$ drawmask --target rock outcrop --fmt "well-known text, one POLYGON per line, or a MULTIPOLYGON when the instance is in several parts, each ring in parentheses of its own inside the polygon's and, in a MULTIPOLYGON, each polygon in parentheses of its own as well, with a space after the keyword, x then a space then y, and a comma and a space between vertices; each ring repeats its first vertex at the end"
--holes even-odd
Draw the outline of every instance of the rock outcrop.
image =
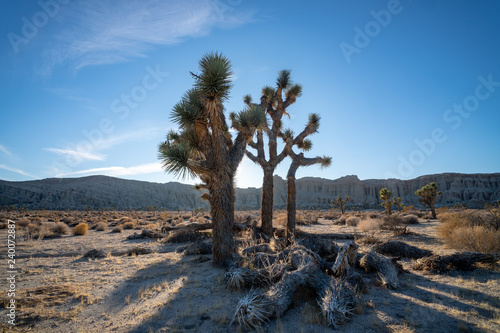
MULTIPOLYGON (((208 208, 208 204, 200 198, 200 192, 195 190, 192 186, 174 182, 164 184, 121 179, 104 176, 90 176, 81 178, 49 179, 20 182, 0 181, 0 206, 25 206, 31 209, 83 209, 87 207, 91 209, 109 208, 114 209, 141 209, 154 206, 168 210, 208 208)), ((396 196, 401 198, 406 205, 421 206, 414 191, 431 182, 436 182, 443 195, 439 196, 436 202, 436 206, 453 205, 459 203, 472 207, 482 208, 486 202, 494 202, 500 199, 500 173, 490 174, 469 174, 445 173, 424 176, 409 180, 388 179, 384 180, 371 179, 362 181, 356 176, 348 176, 333 180, 309 177, 297 180, 297 207, 302 208, 328 208, 331 200, 338 195, 349 195, 353 198, 348 204, 361 208, 380 208, 379 190, 385 186, 396 196)), ((259 209, 261 192, 259 188, 236 189, 236 209, 259 209)), ((275 175, 274 200, 276 208, 286 208, 286 181, 275 175)))

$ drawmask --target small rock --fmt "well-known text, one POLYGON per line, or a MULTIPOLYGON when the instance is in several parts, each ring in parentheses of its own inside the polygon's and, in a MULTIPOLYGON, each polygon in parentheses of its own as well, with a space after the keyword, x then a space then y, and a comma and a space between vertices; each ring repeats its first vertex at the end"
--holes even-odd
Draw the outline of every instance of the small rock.
POLYGON ((101 249, 102 250, 95 249, 88 251, 84 256, 84 257, 93 258, 103 258, 108 256, 108 254, 105 250, 101 249))

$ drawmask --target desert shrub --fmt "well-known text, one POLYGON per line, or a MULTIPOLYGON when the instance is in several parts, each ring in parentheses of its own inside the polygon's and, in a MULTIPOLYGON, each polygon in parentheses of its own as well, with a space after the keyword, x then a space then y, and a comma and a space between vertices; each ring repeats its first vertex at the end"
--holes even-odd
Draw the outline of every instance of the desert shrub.
POLYGON ((329 220, 333 220, 337 219, 342 215, 339 212, 329 211, 325 214, 324 218, 329 220))
POLYGON ((123 232, 123 227, 120 225, 116 226, 112 229, 112 232, 116 233, 120 233, 123 232))
POLYGON ((413 212, 415 209, 414 205, 411 205, 403 207, 403 212, 406 213, 413 212))
POLYGON ((189 222, 195 222, 196 220, 196 219, 194 216, 189 218, 189 222))
POLYGON ((30 221, 26 218, 21 218, 20 220, 16 221, 16 226, 21 227, 27 227, 30 223, 30 221))
POLYGON ((381 219, 376 219, 368 218, 362 220, 357 224, 357 228, 361 231, 365 232, 368 231, 375 230, 379 229, 383 222, 381 219))
POLYGON ((52 234, 58 235, 67 234, 69 231, 69 226, 64 223, 60 222, 57 222, 52 226, 51 231, 54 233, 52 234))
POLYGON ((44 238, 45 237, 50 238, 48 237, 53 237, 54 235, 51 229, 51 225, 47 224, 29 223, 26 227, 26 236, 30 239, 36 239, 40 240, 44 238))
POLYGON ((108 226, 109 225, 105 222, 101 222, 97 223, 97 224, 95 228, 96 231, 103 231, 107 230, 108 226))
POLYGON ((425 217, 423 216, 426 215, 426 213, 422 211, 415 211, 414 213, 417 217, 421 218, 425 217))
POLYGON ((404 221, 404 223, 409 224, 417 224, 419 223, 418 218, 417 216, 410 214, 412 215, 407 215, 403 217, 404 221))
POLYGON ((187 228, 184 229, 176 230, 170 232, 167 237, 163 238, 166 243, 176 243, 193 242, 204 238, 204 236, 199 232, 193 229, 187 228))
POLYGON ((35 217, 31 218, 31 223, 36 223, 41 224, 43 222, 43 218, 41 217, 35 217))
POLYGON ((448 212, 449 210, 450 209, 446 206, 442 206, 444 207, 440 207, 436 209, 436 213, 438 216, 448 212))
POLYGON ((438 233, 444 240, 446 246, 461 250, 466 250, 480 252, 500 252, 500 231, 496 227, 494 217, 484 212, 469 210, 451 213, 445 213, 440 216, 440 220, 442 223, 438 228, 438 233))
POLYGON ((360 218, 358 217, 348 217, 346 220, 346 225, 351 226, 357 226, 360 221, 360 218))
POLYGON ((8 223, 4 222, 1 222, 0 225, 0 229, 6 229, 8 227, 8 223))
POLYGON ((124 229, 134 229, 136 226, 136 221, 134 220, 130 220, 132 221, 126 222, 124 223, 123 226, 124 229))
POLYGON ((452 231, 445 239, 446 245, 458 250, 462 250, 487 253, 496 252, 500 252, 500 231, 484 226, 474 226, 470 227, 460 227, 452 231))
POLYGON ((286 227, 287 221, 287 213, 285 212, 278 212, 274 214, 276 219, 277 225, 274 226, 278 227, 286 227))
POLYGON ((383 219, 383 224, 381 225, 381 229, 391 231, 395 234, 398 235, 404 234, 408 233, 408 231, 405 220, 402 215, 394 214, 393 215, 385 216, 383 219))
POLYGON ((296 224, 299 225, 309 225, 316 224, 318 223, 318 219, 319 217, 317 213, 298 213, 296 216, 296 224))
POLYGON ((74 218, 72 217, 65 217, 60 220, 60 221, 68 224, 72 224, 74 222, 74 218))
POLYGON ((130 217, 126 216, 122 217, 121 217, 119 221, 120 223, 124 223, 129 222, 132 220, 130 217))
POLYGON ((87 232, 89 228, 88 224, 86 223, 79 223, 78 225, 73 228, 73 234, 76 235, 80 236, 81 235, 85 235, 87 232))

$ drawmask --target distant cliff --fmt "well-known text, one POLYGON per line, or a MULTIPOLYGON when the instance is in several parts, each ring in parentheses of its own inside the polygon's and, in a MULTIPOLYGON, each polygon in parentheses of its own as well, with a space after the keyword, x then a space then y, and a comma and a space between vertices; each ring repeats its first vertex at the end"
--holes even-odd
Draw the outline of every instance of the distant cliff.
MULTIPOLYGON (((208 204, 200 199, 200 193, 188 185, 173 182, 164 184, 121 179, 104 176, 90 176, 81 178, 54 178, 34 181, 14 182, 0 180, 0 206, 25 205, 31 209, 83 209, 87 207, 93 209, 105 208, 124 209, 132 208, 137 209, 154 206, 170 210, 183 209, 208 208, 208 204)), ((330 201, 338 195, 353 197, 349 204, 364 208, 380 208, 379 190, 385 186, 392 191, 394 196, 401 197, 406 205, 421 206, 414 192, 425 184, 436 182, 443 195, 439 196, 435 203, 439 206, 463 203, 470 207, 483 207, 485 203, 500 200, 500 173, 490 174, 469 174, 445 173, 420 177, 410 180, 389 179, 385 180, 361 180, 356 176, 348 176, 333 180, 318 178, 304 178, 297 180, 297 207, 302 208, 328 208, 330 201)), ((248 189, 236 189, 236 209, 260 209, 260 189, 250 188, 248 189)), ((276 208, 286 208, 286 181, 275 175, 274 200, 276 208)))

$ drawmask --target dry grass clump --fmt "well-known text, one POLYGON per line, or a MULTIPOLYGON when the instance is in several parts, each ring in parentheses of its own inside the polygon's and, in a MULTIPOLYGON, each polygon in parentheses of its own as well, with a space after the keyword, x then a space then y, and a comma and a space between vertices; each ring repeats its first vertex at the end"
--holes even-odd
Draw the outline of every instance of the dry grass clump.
POLYGON ((0 225, 0 229, 6 229, 8 225, 8 223, 6 222, 1 222, 0 225))
POLYGON ((359 224, 360 220, 360 218, 356 217, 348 217, 346 220, 345 224, 349 226, 357 226, 359 224))
POLYGON ((112 232, 116 233, 120 233, 123 232, 123 227, 122 225, 119 225, 115 226, 112 230, 112 232))
POLYGON ((35 217, 31 218, 31 223, 36 223, 41 224, 43 222, 43 218, 41 217, 35 217))
POLYGON ((319 217, 319 213, 315 211, 311 211, 303 213, 298 213, 296 217, 296 223, 299 225, 308 225, 317 224, 318 222, 319 217))
POLYGON ((405 223, 408 224, 417 224, 419 223, 418 218, 416 215, 411 214, 403 217, 405 223))
POLYGON ((378 230, 383 223, 384 222, 380 219, 367 218, 362 220, 357 224, 357 228, 361 231, 365 232, 374 230, 378 230))
POLYGON ((57 222, 52 226, 51 231, 56 235, 60 235, 67 234, 69 231, 69 226, 66 224, 61 222, 57 222))
POLYGON ((137 224, 138 223, 134 220, 130 220, 130 221, 124 223, 123 226, 124 229, 135 229, 135 228, 137 224))
POLYGON ((26 218, 22 218, 16 222, 16 226, 21 227, 26 227, 32 222, 26 218))
POLYGON ((408 233, 407 224, 403 216, 397 214, 393 214, 389 216, 385 216, 383 219, 383 223, 381 227, 381 229, 391 231, 395 233, 393 234, 399 235, 408 233))
POLYGON ((475 226, 471 227, 462 227, 455 230, 445 239, 446 245, 456 249, 485 253, 500 252, 500 231, 482 226, 475 226))
POLYGON ((44 238, 45 237, 53 237, 53 233, 51 229, 52 226, 48 224, 39 224, 29 223, 26 227, 26 237, 29 239, 36 239, 40 240, 44 238))
POLYGON ((108 226, 109 225, 105 222, 101 222, 97 223, 97 224, 95 228, 95 231, 103 231, 107 230, 108 226))
POLYGON ((482 212, 467 210, 467 211, 455 213, 445 213, 440 216, 440 220, 442 223, 438 228, 438 233, 445 241, 446 246, 456 249, 487 253, 492 252, 500 252, 500 230, 494 226, 494 218, 482 212))
POLYGON ((85 235, 87 232, 89 228, 88 224, 86 223, 79 223, 78 225, 73 228, 73 234, 78 236, 85 235))

